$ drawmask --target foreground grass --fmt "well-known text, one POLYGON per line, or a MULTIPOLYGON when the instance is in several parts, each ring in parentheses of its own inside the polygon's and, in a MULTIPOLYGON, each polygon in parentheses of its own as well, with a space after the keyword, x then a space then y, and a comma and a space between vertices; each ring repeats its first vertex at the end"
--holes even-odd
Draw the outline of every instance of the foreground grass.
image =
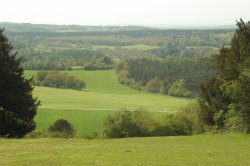
POLYGON ((250 160, 249 156, 250 152, 250 135, 232 135, 208 135, 169 137, 136 138, 120 139, 83 140, 79 139, 66 140, 64 139, 26 139, 0 140, 0 165, 16 165, 20 166, 25 165, 54 165, 109 165, 157 165, 176 165, 180 166, 193 165, 191 166, 199 165, 206 166, 210 165, 215 166, 233 166, 237 165, 244 166, 250 165, 250 160))

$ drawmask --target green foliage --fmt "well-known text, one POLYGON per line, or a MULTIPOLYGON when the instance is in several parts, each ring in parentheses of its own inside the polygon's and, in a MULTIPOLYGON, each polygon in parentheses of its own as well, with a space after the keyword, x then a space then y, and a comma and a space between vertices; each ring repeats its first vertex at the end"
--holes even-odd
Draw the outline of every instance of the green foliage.
POLYGON ((113 69, 113 60, 111 58, 107 57, 104 57, 100 58, 84 66, 84 69, 87 70, 106 70, 113 69))
POLYGON ((153 135, 158 136, 168 136, 185 135, 190 135, 194 132, 193 131, 192 127, 193 123, 186 115, 177 113, 179 114, 170 114, 165 116, 163 122, 159 122, 161 123, 154 129, 153 134, 153 135))
POLYGON ((148 113, 144 111, 132 111, 124 110, 122 111, 116 112, 116 113, 107 117, 106 118, 103 123, 104 131, 104 135, 108 137, 109 138, 117 138, 134 137, 138 137, 149 136, 151 131, 150 132, 151 125, 152 127, 153 120, 149 113, 148 113))
POLYGON ((191 97, 192 95, 191 91, 189 91, 186 89, 185 88, 185 80, 181 79, 173 83, 168 92, 168 94, 172 96, 183 97, 191 97))
POLYGON ((91 132, 89 133, 84 134, 80 137, 82 138, 91 139, 98 139, 96 138, 100 137, 98 132, 91 132))
POLYGON ((200 119, 203 124, 212 126, 215 125, 214 116, 215 113, 221 110, 227 112, 228 108, 228 105, 230 101, 230 98, 224 95, 222 89, 220 88, 221 86, 224 82, 222 79, 218 78, 212 78, 205 83, 201 84, 199 96, 199 102, 201 110, 199 115, 200 119))
POLYGON ((103 123, 104 131, 104 135, 109 138, 116 138, 135 137, 158 136, 165 136, 186 135, 190 135, 200 133, 201 129, 199 124, 197 110, 198 110, 196 106, 191 106, 184 112, 172 113, 173 114, 168 113, 161 117, 157 117, 152 116, 149 112, 141 111, 129 111, 125 110, 117 112, 112 115, 107 116, 103 123))
POLYGON ((168 57, 164 59, 145 59, 147 58, 139 59, 131 59, 123 63, 119 62, 117 66, 119 75, 118 79, 121 83, 140 90, 148 89, 149 91, 156 92, 162 91, 162 94, 169 94, 175 96, 188 97, 192 97, 196 95, 198 91, 199 84, 208 78, 216 75, 216 73, 210 70, 213 64, 209 58, 194 58, 178 57, 174 58, 172 57, 168 57), (170 93, 169 92, 172 85, 170 93))
POLYGON ((220 53, 214 56, 214 61, 215 59, 217 69, 220 73, 219 77, 211 79, 207 83, 202 85, 200 94, 201 116, 202 121, 207 124, 211 125, 215 125, 220 129, 235 130, 237 123, 239 131, 243 131, 250 132, 250 103, 249 105, 250 97, 250 90, 249 86, 250 82, 250 62, 249 58, 250 48, 250 22, 246 23, 241 20, 237 23, 238 29, 237 29, 231 42, 231 46, 221 48, 220 53), (230 106, 233 106, 233 110, 231 110, 230 106), (233 118, 233 114, 235 117, 233 118))
POLYGON ((228 107, 230 108, 227 114, 225 115, 224 120, 224 130, 230 132, 243 132, 243 133, 247 132, 248 128, 247 124, 245 122, 245 118, 243 114, 235 109, 233 104, 228 107))
POLYGON ((146 87, 149 92, 157 93, 160 92, 161 86, 161 80, 157 77, 154 78, 147 83, 146 87))
POLYGON ((32 93, 33 88, 32 85, 32 79, 25 79, 23 75, 23 68, 20 66, 21 60, 16 58, 16 53, 13 53, 11 44, 5 35, 3 29, 0 29, 0 90, 0 136, 11 137, 21 137, 35 129, 36 125, 33 119, 35 117, 37 108, 39 104, 38 98, 33 98, 32 93))
POLYGON ((36 76, 36 80, 35 85, 52 87, 59 88, 68 88, 78 90, 80 90, 86 86, 85 82, 82 80, 81 80, 74 76, 68 75, 67 73, 63 73, 58 71, 39 71, 36 76))
MULTIPOLYGON (((233 34, 233 30, 159 30, 145 27, 123 26, 119 27, 115 26, 82 26, 68 25, 70 26, 50 25, 18 24, 12 23, 0 23, 0 26, 6 27, 7 33, 15 48, 24 59, 23 66, 25 69, 34 70, 68 70, 75 66, 80 66, 82 67, 97 61, 97 59, 104 57, 109 57, 112 59, 124 59, 122 60, 140 58, 165 58, 169 56, 202 57, 206 57, 216 53, 221 45, 230 45, 230 39, 233 34)), ((154 76, 148 80, 150 80, 156 76, 154 76)))
POLYGON ((49 126, 48 131, 49 129, 49 131, 53 138, 54 137, 59 137, 70 138, 74 137, 74 135, 75 131, 72 125, 73 124, 70 124, 67 120, 63 119, 57 119, 59 120, 55 121, 53 125, 49 126))

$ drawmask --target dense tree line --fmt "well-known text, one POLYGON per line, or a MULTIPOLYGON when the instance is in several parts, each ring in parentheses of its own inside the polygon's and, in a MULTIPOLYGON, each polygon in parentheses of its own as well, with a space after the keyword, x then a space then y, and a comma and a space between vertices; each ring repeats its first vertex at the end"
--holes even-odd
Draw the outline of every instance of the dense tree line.
POLYGON ((145 89, 156 93, 161 91, 164 94, 168 94, 178 96, 190 97, 195 94, 198 90, 199 84, 203 81, 210 77, 214 76, 216 73, 212 71, 213 65, 212 61, 208 58, 196 58, 178 57, 176 58, 172 57, 168 57, 163 60, 161 59, 134 59, 119 63, 116 65, 116 69, 119 74, 118 78, 121 83, 128 85, 137 89, 141 90, 145 89))
POLYGON ((87 70, 108 70, 113 69, 113 60, 111 58, 107 57, 103 57, 99 59, 97 59, 97 60, 90 63, 84 66, 84 69, 87 70))
POLYGON ((103 53, 99 51, 87 50, 63 49, 51 49, 53 50, 35 49, 31 48, 29 49, 23 49, 19 51, 19 55, 18 56, 23 58, 23 67, 28 70, 68 70, 75 66, 82 66, 82 67, 87 64, 94 62, 99 58, 105 57, 103 53))
POLYGON ((41 71, 36 74, 36 76, 35 85, 52 87, 61 88, 67 88, 71 89, 80 90, 86 86, 85 82, 81 80, 74 76, 68 75, 67 73, 63 73, 58 71, 41 71))
POLYGON ((86 64, 88 69, 108 69, 109 67, 102 65, 99 66, 92 63, 97 58, 106 56, 114 59, 149 58, 156 57, 165 58, 169 56, 206 57, 216 53, 220 47, 229 45, 234 30, 230 29, 212 30, 182 30, 162 30, 143 27, 96 27, 66 26, 41 25, 23 24, 11 24, 6 23, 1 25, 6 26, 7 32, 15 48, 23 58, 23 67, 26 69, 42 69, 47 70, 51 69, 62 70, 66 70, 80 65, 82 69, 86 64), (126 48, 126 46, 143 45, 156 46, 156 49, 143 50, 131 48, 126 48))

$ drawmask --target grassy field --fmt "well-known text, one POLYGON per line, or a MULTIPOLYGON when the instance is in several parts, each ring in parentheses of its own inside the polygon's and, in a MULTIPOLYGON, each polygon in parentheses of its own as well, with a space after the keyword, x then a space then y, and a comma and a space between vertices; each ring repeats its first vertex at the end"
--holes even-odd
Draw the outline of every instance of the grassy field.
MULTIPOLYGON (((150 45, 140 44, 136 45, 122 46, 103 45, 93 45, 82 47, 82 46, 80 47, 73 44, 66 46, 58 47, 59 46, 46 47, 47 51, 51 51, 53 49, 65 50, 70 49, 75 49, 79 50, 90 49, 94 50, 103 49, 109 49, 113 50, 118 49, 128 49, 142 51, 147 51, 161 48, 158 46, 150 45)), ((35 49, 42 49, 44 48, 42 44, 35 46, 35 49)))
POLYGON ((166 165, 185 166, 237 166, 250 166, 250 160, 249 156, 250 152, 250 135, 242 135, 233 134, 229 135, 207 135, 189 136, 167 137, 138 138, 120 139, 100 139, 94 140, 72 139, 68 140, 62 139, 16 139, 10 140, 0 139, 0 166, 10 165, 14 166, 33 165, 39 166, 48 165, 54 166, 61 165, 123 165, 142 165, 155 166, 166 165))
MULTIPOLYGON (((36 87, 34 91, 34 96, 38 96, 42 103, 41 108, 57 108, 87 110, 118 110, 122 108, 134 109, 142 107, 147 109, 150 111, 177 111, 186 106, 192 100, 187 99, 161 95, 143 92, 138 91, 130 88, 124 85, 119 84, 116 78, 116 74, 113 70, 105 71, 88 71, 74 70, 72 71, 68 71, 69 74, 74 75, 81 79, 85 80, 87 87, 83 91, 79 91, 67 89, 61 89, 42 87, 36 87)), ((34 75, 36 71, 26 71, 27 78, 34 75)))
POLYGON ((52 123, 58 119, 67 119, 74 127, 76 131, 76 136, 80 137, 84 134, 94 132, 100 132, 102 128, 101 127, 103 119, 109 114, 113 112, 112 111, 98 110, 84 110, 64 109, 40 109, 42 108, 38 109, 38 113, 35 119, 37 126, 36 130, 39 131, 46 131, 49 125, 54 124, 52 123))
MULTIPOLYGON (((72 71, 68 71, 69 74, 74 75, 86 82, 87 86, 83 91, 79 91, 67 89, 60 89, 44 87, 35 87, 34 92, 34 96, 37 96, 42 103, 39 109, 35 120, 37 124, 37 130, 47 130, 48 126, 52 124, 56 120, 60 118, 66 119, 72 123, 77 131, 77 135, 80 136, 81 134, 101 130, 101 125, 104 117, 113 112, 124 108, 131 109, 136 109, 142 107, 150 111, 159 113, 158 112, 166 110, 169 111, 178 111, 192 101, 187 99, 172 97, 142 92, 132 89, 127 86, 122 85, 117 81, 115 72, 111 70, 107 71, 92 71, 74 70, 72 71)), ((25 71, 26 76, 30 77, 38 71, 25 71)))
MULTIPOLYGON (((102 131, 102 127, 103 119, 108 115, 112 113, 113 113, 113 111, 105 110, 85 110, 65 109, 50 109, 40 108, 39 110, 38 108, 38 113, 35 119, 37 126, 36 130, 39 131, 46 131, 51 124, 58 119, 67 119, 74 127, 76 131, 76 135, 77 137, 81 137, 85 134, 93 132, 100 132, 102 131)), ((162 116, 163 113, 155 112, 151 112, 152 116, 162 116)))

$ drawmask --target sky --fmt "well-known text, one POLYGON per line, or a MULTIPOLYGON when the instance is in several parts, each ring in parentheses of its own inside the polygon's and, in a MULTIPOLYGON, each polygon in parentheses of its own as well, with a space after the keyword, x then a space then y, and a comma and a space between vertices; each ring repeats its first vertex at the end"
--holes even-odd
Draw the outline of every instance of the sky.
POLYGON ((241 18, 245 21, 250 21, 250 13, 249 8, 250 4, 250 0, 4 0, 1 2, 0 17, 0 22, 38 23, 41 24, 68 24, 91 25, 188 25, 192 26, 215 25, 226 25, 235 24, 235 22, 241 18))

